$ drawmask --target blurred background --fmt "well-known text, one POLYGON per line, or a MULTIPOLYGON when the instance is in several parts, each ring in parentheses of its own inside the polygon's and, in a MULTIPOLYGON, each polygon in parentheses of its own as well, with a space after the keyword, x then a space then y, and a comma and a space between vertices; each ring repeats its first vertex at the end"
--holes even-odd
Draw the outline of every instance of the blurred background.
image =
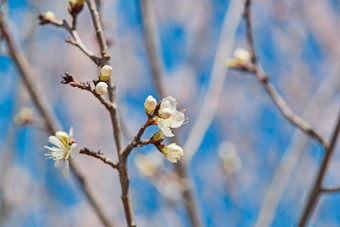
MULTIPOLYGON (((187 163, 197 202, 198 215, 204 226, 253 226, 263 218, 269 218, 268 226, 292 226, 296 225, 323 154, 323 147, 314 140, 306 137, 283 117, 254 75, 230 68, 221 84, 221 95, 215 97, 218 104, 211 121, 197 122, 211 79, 211 73, 222 28, 230 29, 227 57, 237 48, 247 48, 244 19, 234 15, 223 23, 225 16, 243 10, 237 4, 226 0, 149 0, 151 12, 155 20, 154 34, 163 71, 166 94, 175 97, 181 110, 185 108, 189 123, 175 131, 178 144, 185 147, 194 125, 208 125, 200 140, 194 141, 197 151, 187 163), (269 186, 274 184, 283 190, 268 202, 278 199, 277 205, 271 208, 272 214, 265 213, 263 209, 269 186), (279 166, 284 169, 276 173, 279 166)), ((340 2, 336 0, 256 0, 251 7, 256 52, 264 71, 295 113, 303 117, 325 138, 330 138, 340 107, 340 31, 338 27, 340 16, 340 2)), ((102 226, 72 176, 64 178, 60 169, 53 166, 53 161, 45 159, 48 134, 41 127, 41 118, 20 78, 18 70, 9 55, 6 43, 1 40, 0 45, 0 178, 0 226, 102 226), (19 114, 23 107, 31 118, 29 122, 20 122, 19 114)), ((89 93, 59 83, 64 72, 71 72, 78 81, 89 81, 96 78, 99 70, 80 50, 63 41, 70 35, 64 30, 51 25, 39 26, 37 15, 52 10, 58 19, 72 20, 67 10, 68 1, 8 0, 7 22, 14 39, 29 60, 37 86, 51 105, 64 130, 74 127, 76 141, 80 146, 102 151, 112 159, 117 160, 109 114, 106 109, 89 93)), ((148 95, 157 96, 144 41, 140 1, 117 1, 99 0, 99 4, 105 34, 110 44, 111 61, 119 108, 124 129, 124 139, 127 143, 146 120, 143 103, 148 95)), ((173 165, 151 145, 135 149, 129 157, 132 205, 138 226, 190 226, 181 195, 181 186, 172 174, 173 165)), ((125 221, 120 196, 121 192, 117 171, 90 157, 79 154, 75 160, 93 189, 98 192, 103 207, 118 226, 125 226, 125 221)), ((323 194, 309 222, 310 226, 340 226, 340 194, 323 194)), ((78 31, 86 46, 95 53, 99 51, 88 8, 84 7, 78 18, 78 31)), ((325 186, 340 186, 340 150, 338 145, 325 180, 325 186)), ((148 138, 157 128, 150 128, 143 138, 148 138)))

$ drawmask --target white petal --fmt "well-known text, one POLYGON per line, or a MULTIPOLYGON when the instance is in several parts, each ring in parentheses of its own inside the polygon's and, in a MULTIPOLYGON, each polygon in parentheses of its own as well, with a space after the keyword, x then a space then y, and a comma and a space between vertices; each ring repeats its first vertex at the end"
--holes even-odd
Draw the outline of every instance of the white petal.
POLYGON ((163 99, 161 104, 160 109, 169 108, 171 108, 171 105, 169 101, 167 100, 165 100, 163 99))
POLYGON ((71 127, 69 131, 68 137, 69 135, 68 139, 68 142, 72 139, 74 134, 73 131, 73 127, 71 127))
POLYGON ((69 161, 67 160, 65 160, 62 172, 63 172, 64 177, 68 177, 69 173, 69 161))
POLYGON ((168 156, 167 158, 170 162, 175 163, 177 163, 177 159, 171 156, 168 156))
POLYGON ((64 148, 65 147, 61 141, 55 136, 49 136, 48 140, 50 141, 48 142, 60 148, 64 148))
POLYGON ((61 165, 63 161, 56 160, 54 164, 54 167, 58 168, 59 166, 60 168, 60 164, 61 165))
POLYGON ((170 118, 168 120, 169 122, 169 126, 172 128, 178 128, 182 126, 184 122, 185 118, 185 116, 183 112, 178 112, 170 118))
POLYGON ((161 129, 165 136, 168 137, 173 137, 174 135, 169 127, 165 127, 161 129))
POLYGON ((70 148, 70 151, 69 152, 71 157, 73 158, 77 155, 79 154, 80 150, 80 149, 76 143, 73 143, 70 148))
POLYGON ((176 107, 176 99, 174 97, 170 96, 167 97, 162 100, 167 101, 169 102, 171 107, 176 107))

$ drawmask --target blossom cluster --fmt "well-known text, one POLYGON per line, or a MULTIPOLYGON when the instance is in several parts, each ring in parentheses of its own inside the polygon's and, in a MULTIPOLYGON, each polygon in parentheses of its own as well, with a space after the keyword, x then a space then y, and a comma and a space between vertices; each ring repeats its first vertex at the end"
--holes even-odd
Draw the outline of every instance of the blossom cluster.
MULTIPOLYGON (((153 113, 156 117, 155 122, 163 135, 167 137, 173 137, 174 135, 171 129, 174 128, 180 128, 186 121, 184 110, 178 111, 176 107, 177 105, 175 97, 169 96, 163 99, 159 105, 159 109, 156 109, 157 105, 157 100, 153 97, 150 94, 145 101, 144 106, 145 112, 149 115, 153 113)), ((177 163, 177 162, 183 154, 183 149, 175 143, 166 146, 162 146, 158 149, 165 155, 170 162, 177 163)), ((156 133, 153 135, 160 135, 160 133, 156 133)))

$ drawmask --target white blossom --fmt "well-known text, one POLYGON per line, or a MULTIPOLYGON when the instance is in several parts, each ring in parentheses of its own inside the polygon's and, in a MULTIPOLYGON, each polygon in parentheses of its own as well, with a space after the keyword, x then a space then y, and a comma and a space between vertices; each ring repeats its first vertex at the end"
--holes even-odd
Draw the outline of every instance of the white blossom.
POLYGON ((104 82, 101 82, 97 83, 97 84, 95 88, 95 92, 100 95, 102 95, 106 93, 107 91, 108 85, 104 82))
POLYGON ((54 12, 51 11, 47 11, 47 13, 46 11, 44 15, 45 17, 46 18, 52 21, 55 20, 55 16, 54 12))
POLYGON ((242 48, 238 48, 236 49, 235 49, 233 54, 238 63, 244 64, 250 61, 251 56, 249 52, 248 51, 248 50, 242 48))
POLYGON ((164 147, 163 152, 163 153, 170 162, 177 163, 177 162, 183 154, 183 149, 179 146, 175 144, 177 143, 173 143, 169 145, 164 147))
POLYGON ((100 71, 99 77, 101 81, 107 81, 110 77, 112 74, 112 67, 108 65, 105 65, 105 67, 104 65, 100 71))
POLYGON ((161 116, 156 119, 156 122, 159 128, 164 134, 165 136, 169 137, 173 137, 174 135, 171 130, 170 128, 177 128, 181 127, 182 124, 185 123, 185 119, 184 110, 180 111, 179 112, 176 108, 176 99, 171 96, 168 97, 164 98, 163 97, 160 108, 159 112, 159 116, 161 116))
POLYGON ((157 101, 153 96, 149 95, 146 99, 144 105, 145 110, 148 114, 152 113, 155 109, 157 104, 157 101))
POLYGON ((55 162, 54 166, 59 167, 62 163, 63 165, 63 174, 65 177, 68 176, 69 170, 69 163, 68 158, 70 157, 74 158, 78 153, 79 155, 80 150, 78 146, 75 142, 73 138, 73 129, 71 126, 71 128, 68 135, 65 131, 57 131, 54 136, 49 136, 48 141, 49 139, 49 143, 53 145, 52 147, 45 146, 46 149, 48 149, 47 153, 45 155, 46 157, 54 160, 55 162))
POLYGON ((231 174, 233 174, 237 172, 241 169, 242 165, 242 161, 237 151, 237 149, 233 142, 225 141, 220 145, 218 150, 218 154, 223 164, 224 170, 231 174))

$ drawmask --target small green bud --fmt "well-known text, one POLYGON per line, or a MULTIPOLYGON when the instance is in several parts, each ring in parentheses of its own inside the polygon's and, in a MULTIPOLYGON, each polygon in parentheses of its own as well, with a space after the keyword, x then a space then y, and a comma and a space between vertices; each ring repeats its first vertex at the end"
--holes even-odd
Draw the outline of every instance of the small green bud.
POLYGON ((159 132, 154 133, 152 137, 152 140, 157 141, 158 141, 163 138, 164 134, 162 131, 157 131, 159 132))

